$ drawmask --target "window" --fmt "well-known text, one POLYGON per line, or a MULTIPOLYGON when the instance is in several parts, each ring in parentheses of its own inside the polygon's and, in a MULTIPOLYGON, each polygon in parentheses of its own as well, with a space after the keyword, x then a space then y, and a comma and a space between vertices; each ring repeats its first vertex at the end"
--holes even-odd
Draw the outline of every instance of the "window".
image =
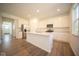
POLYGON ((76 35, 79 35, 79 4, 74 4, 72 14, 72 33, 76 35))

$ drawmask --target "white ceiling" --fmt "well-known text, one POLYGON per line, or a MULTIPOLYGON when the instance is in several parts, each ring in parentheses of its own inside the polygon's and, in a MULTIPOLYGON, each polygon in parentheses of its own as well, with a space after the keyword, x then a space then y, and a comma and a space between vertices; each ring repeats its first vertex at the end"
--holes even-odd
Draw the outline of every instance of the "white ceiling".
POLYGON ((6 3, 4 4, 0 4, 0 11, 3 12, 9 13, 13 15, 21 17, 27 19, 34 17, 41 19, 46 18, 57 16, 59 15, 68 13, 70 9, 72 4, 70 3, 34 3, 36 4, 32 3, 22 3, 24 4, 20 3, 15 3, 17 4, 13 3, 9 3, 11 4, 6 3), (57 12, 57 9, 60 9, 60 12, 57 12), (39 11, 39 13, 36 12, 37 8, 39 11))

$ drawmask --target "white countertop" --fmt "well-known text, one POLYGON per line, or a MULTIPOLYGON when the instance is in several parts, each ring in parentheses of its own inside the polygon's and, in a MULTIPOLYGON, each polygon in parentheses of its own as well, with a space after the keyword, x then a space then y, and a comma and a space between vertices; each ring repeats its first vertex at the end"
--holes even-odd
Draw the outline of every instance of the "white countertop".
POLYGON ((26 32, 29 33, 34 34, 45 35, 50 35, 54 33, 52 32, 40 32, 42 33, 34 32, 26 32))

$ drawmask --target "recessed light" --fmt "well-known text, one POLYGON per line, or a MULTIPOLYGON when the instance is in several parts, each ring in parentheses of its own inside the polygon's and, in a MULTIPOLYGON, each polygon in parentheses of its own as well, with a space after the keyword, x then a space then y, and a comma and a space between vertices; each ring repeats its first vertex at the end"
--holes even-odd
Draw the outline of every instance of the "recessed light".
POLYGON ((36 12, 39 13, 39 9, 37 9, 36 12))
POLYGON ((61 9, 57 9, 58 13, 60 10, 61 9))

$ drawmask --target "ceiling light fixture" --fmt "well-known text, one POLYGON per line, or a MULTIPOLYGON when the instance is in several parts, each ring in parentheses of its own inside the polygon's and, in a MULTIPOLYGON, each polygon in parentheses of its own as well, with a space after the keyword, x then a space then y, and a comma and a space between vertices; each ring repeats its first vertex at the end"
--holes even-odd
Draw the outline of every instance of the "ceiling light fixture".
POLYGON ((57 9, 58 13, 60 10, 61 9, 57 9))
POLYGON ((39 13, 39 10, 37 8, 36 12, 39 13))

